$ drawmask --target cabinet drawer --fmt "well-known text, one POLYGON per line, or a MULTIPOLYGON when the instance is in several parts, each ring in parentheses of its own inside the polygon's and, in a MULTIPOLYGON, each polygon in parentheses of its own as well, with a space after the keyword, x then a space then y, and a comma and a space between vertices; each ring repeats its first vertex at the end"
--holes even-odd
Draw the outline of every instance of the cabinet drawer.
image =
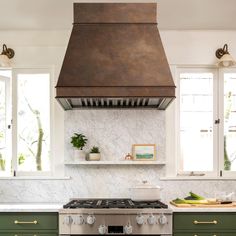
POLYGON ((231 231, 236 230, 236 213, 219 213, 215 212, 217 213, 175 213, 174 216, 174 230, 188 230, 194 232, 199 232, 199 230, 207 231, 209 230, 212 232, 217 232, 217 230, 224 231, 231 231))
POLYGON ((58 218, 57 213, 1 213, 0 216, 0 230, 9 230, 13 231, 17 230, 21 231, 28 230, 57 230, 58 228, 58 218))
POLYGON ((227 233, 221 232, 219 233, 174 233, 173 236, 235 236, 236 234, 236 233, 227 233))

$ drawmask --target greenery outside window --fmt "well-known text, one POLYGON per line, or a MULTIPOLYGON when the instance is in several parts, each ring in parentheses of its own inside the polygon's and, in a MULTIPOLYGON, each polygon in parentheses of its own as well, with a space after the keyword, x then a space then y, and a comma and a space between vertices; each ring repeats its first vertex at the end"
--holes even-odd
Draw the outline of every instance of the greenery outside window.
POLYGON ((50 80, 51 74, 49 69, 15 69, 11 70, 0 70, 0 176, 42 175, 49 175, 51 170, 51 160, 50 156, 51 146, 51 112, 50 103, 51 99, 50 90, 50 80))

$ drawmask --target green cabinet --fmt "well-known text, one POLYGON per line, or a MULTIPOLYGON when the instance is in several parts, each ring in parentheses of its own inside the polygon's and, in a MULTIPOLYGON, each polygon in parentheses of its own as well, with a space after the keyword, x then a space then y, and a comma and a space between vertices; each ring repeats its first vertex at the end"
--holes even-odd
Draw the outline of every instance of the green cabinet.
POLYGON ((226 212, 203 212, 199 213, 195 212, 183 212, 179 213, 174 213, 173 220, 173 235, 176 236, 231 236, 236 235, 236 213, 226 212))
POLYGON ((17 212, 13 212, 7 213, 3 212, 1 213, 0 214, 0 236, 58 236, 58 213, 50 212, 27 212, 21 213, 17 212))
POLYGON ((58 236, 58 234, 46 233, 48 234, 34 233, 29 233, 31 234, 25 233, 18 233, 14 232, 16 233, 0 233, 0 236, 58 236))
POLYGON ((174 236, 235 236, 235 233, 223 233, 225 232, 221 233, 221 232, 212 233, 208 232, 210 233, 201 233, 197 232, 195 233, 174 233, 174 236))

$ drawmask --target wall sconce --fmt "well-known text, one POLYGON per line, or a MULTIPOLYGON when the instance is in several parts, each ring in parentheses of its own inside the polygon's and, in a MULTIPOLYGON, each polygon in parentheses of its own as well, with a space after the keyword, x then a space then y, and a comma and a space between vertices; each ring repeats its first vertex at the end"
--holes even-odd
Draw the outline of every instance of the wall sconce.
POLYGON ((218 59, 219 59, 218 66, 223 67, 229 67, 235 65, 236 63, 232 56, 229 54, 228 49, 228 45, 226 44, 221 48, 217 49, 215 54, 218 59))
POLYGON ((0 57, 0 67, 9 67, 11 66, 10 59, 14 57, 15 53, 13 49, 9 48, 7 48, 6 44, 3 44, 2 54, 1 52, 0 57))

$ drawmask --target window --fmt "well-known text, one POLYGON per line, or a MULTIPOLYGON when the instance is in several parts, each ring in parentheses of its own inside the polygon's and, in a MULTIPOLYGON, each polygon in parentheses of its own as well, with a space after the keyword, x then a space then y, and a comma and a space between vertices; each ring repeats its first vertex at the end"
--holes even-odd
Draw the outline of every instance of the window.
POLYGON ((223 73, 224 89, 224 138, 223 136, 224 142, 224 170, 227 171, 236 171, 236 69, 235 72, 227 72, 223 73))
POLYGON ((177 136, 179 146, 178 155, 177 174, 182 175, 213 176, 231 176, 236 169, 236 80, 236 69, 232 70, 219 70, 212 68, 180 68, 178 71, 178 114, 178 118, 179 131, 177 136))
MULTIPOLYGON (((49 174, 51 169, 50 146, 51 146, 50 129, 50 70, 36 69, 29 69, 25 70, 21 69, 17 69, 12 71, 8 71, 8 76, 0 76, 0 164, 1 176, 24 175, 42 175, 49 174)), ((6 71, 0 70, 0 75, 6 73, 6 71)))
POLYGON ((10 110, 11 112, 10 101, 10 85, 11 71, 7 70, 1 70, 0 73, 0 175, 5 176, 6 176, 10 175, 11 169, 11 130, 9 125, 11 121, 11 117, 10 110))
POLYGON ((213 171, 213 99, 213 73, 181 73, 180 76, 180 137, 181 149, 182 167, 183 171, 213 171))

